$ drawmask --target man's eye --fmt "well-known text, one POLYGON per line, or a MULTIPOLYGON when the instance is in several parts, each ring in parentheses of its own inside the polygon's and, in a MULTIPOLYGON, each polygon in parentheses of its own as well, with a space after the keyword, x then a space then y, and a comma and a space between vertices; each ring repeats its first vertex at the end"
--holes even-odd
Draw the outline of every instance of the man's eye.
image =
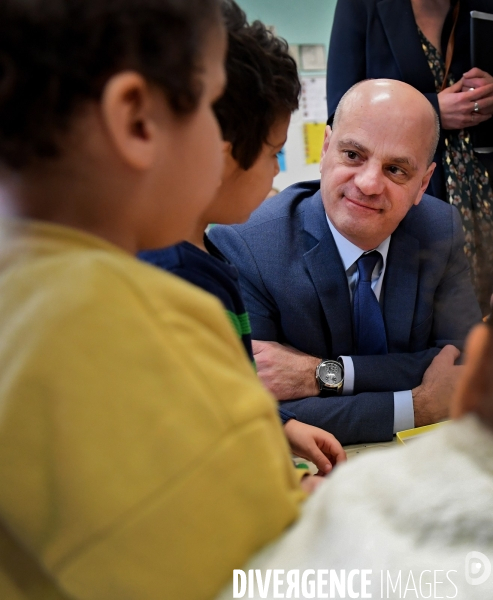
POLYGON ((349 160, 355 160, 358 158, 358 154, 356 152, 352 151, 345 151, 345 154, 349 160))
POLYGON ((400 168, 396 166, 390 166, 388 169, 391 174, 394 175, 400 175, 404 174, 404 171, 400 168))

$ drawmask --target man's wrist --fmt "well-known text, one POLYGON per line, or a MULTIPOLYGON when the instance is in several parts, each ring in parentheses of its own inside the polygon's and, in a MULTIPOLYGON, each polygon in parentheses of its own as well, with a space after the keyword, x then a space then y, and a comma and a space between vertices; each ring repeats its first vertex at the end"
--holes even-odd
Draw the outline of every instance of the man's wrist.
POLYGON ((314 396, 318 396, 320 393, 319 385, 316 379, 316 370, 322 359, 318 357, 314 357, 310 356, 307 362, 306 380, 308 393, 306 395, 307 397, 314 396))
POLYGON ((411 390, 412 394, 414 414, 414 421, 415 427, 419 427, 423 425, 428 424, 429 420, 424 413, 423 408, 427 405, 424 397, 423 386, 421 385, 411 390))

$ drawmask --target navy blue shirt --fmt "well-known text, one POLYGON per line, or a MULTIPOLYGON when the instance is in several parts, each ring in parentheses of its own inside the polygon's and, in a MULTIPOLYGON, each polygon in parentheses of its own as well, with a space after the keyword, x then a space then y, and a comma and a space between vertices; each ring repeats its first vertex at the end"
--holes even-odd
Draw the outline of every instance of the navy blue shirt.
MULTIPOLYGON (((178 276, 199 287, 215 296, 223 303, 227 314, 242 341, 250 360, 254 362, 252 346, 250 321, 241 295, 237 268, 230 263, 205 234, 204 242, 207 252, 186 241, 172 247, 140 252, 138 257, 143 260, 178 276)), ((279 407, 279 413, 283 424, 296 416, 292 413, 279 407)))

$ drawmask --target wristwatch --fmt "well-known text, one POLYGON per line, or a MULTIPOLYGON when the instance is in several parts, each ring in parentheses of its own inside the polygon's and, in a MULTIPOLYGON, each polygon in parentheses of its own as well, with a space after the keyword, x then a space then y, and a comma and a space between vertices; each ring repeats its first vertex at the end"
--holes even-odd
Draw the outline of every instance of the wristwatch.
POLYGON ((315 377, 320 390, 321 394, 333 395, 337 395, 342 393, 344 378, 344 367, 340 362, 333 360, 322 360, 316 368, 315 377))

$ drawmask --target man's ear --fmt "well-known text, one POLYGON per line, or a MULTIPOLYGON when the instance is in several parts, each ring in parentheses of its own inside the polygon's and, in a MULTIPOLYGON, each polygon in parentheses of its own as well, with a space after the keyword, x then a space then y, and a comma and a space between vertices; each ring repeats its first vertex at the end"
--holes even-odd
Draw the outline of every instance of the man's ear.
POLYGON ((493 428, 493 330, 490 326, 482 324, 476 326, 470 333, 467 339, 465 354, 466 358, 464 372, 452 401, 451 414, 452 418, 458 418, 470 412, 476 413, 493 428))
POLYGON ((157 122, 156 124, 157 108, 156 99, 160 101, 160 108, 163 114, 169 109, 163 96, 158 98, 158 93, 150 88, 148 82, 138 73, 129 71, 120 73, 112 77, 105 86, 101 100, 101 112, 106 130, 116 151, 121 159, 134 169, 141 170, 146 170, 153 164, 157 151, 156 144, 157 122))
POLYGON ((428 186, 434 171, 436 167, 436 163, 432 162, 428 168, 425 174, 422 179, 419 192, 417 197, 415 201, 414 200, 414 205, 418 205, 420 202, 428 186))
POLYGON ((321 172, 321 164, 324 158, 329 146, 330 140, 332 134, 332 130, 331 126, 327 125, 325 129, 324 135, 324 139, 321 153, 320 170, 321 172))

